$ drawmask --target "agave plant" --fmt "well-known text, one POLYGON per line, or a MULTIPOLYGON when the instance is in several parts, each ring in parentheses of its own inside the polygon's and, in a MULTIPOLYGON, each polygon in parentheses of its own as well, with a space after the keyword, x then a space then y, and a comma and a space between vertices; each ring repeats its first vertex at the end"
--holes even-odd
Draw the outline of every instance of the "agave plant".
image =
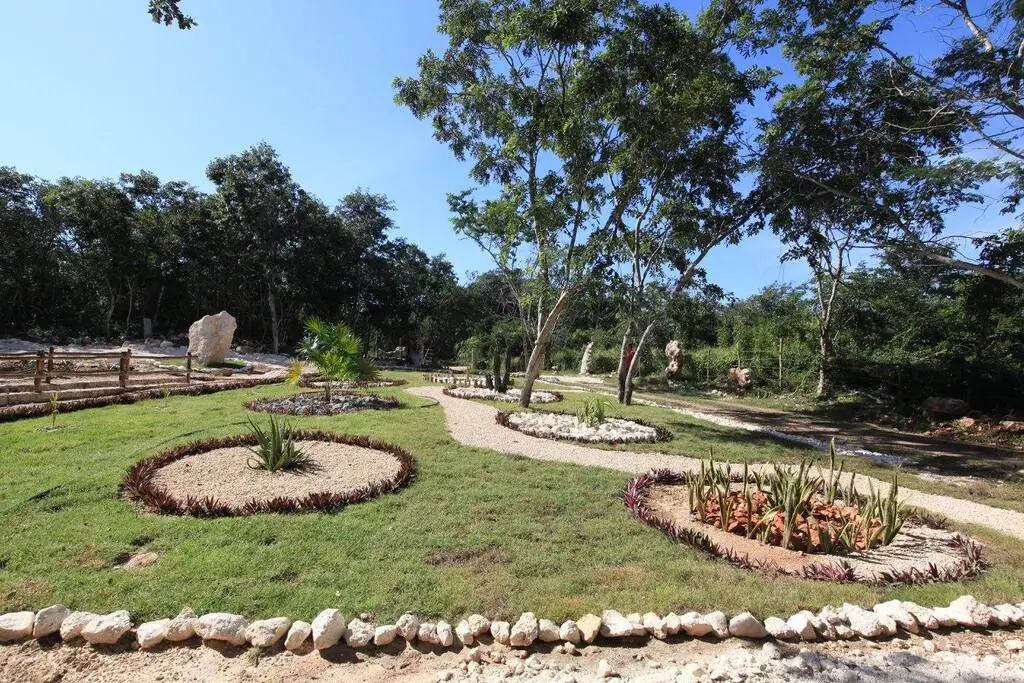
POLYGON ((249 418, 250 429, 257 441, 257 445, 250 449, 253 455, 246 462, 251 469, 260 469, 270 472, 276 472, 282 470, 308 468, 312 463, 312 457, 296 445, 289 423, 279 421, 276 416, 270 415, 269 429, 262 428, 253 418, 249 418))
POLYGON ((593 427, 600 425, 606 420, 606 409, 608 402, 601 399, 595 398, 586 401, 577 409, 576 414, 577 423, 582 426, 593 427))

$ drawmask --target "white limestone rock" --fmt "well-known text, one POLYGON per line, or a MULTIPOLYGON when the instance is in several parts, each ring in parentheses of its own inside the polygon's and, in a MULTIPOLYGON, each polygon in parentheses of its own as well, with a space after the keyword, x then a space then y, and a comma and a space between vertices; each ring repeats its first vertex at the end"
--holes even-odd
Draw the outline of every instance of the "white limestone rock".
POLYGON ((326 649, 335 645, 344 637, 346 629, 346 623, 344 618, 337 609, 329 608, 322 611, 313 621, 311 625, 313 641, 313 647, 318 650, 326 649))
POLYGON ((233 335, 237 327, 236 319, 224 310, 217 314, 204 316, 191 325, 188 332, 189 342, 188 350, 203 364, 224 363, 226 353, 230 350, 233 335))
POLYGON ((422 642, 432 645, 439 645, 440 642, 437 631, 437 625, 432 622, 421 622, 417 634, 417 638, 422 642))
POLYGON ((538 624, 538 639, 542 642, 555 642, 560 640, 559 626, 549 619, 539 619, 538 624))
POLYGON ((243 616, 229 613, 209 613, 200 616, 195 625, 195 633, 204 640, 209 640, 225 642, 237 646, 241 646, 247 643, 246 633, 249 623, 243 616))
POLYGON ((293 622, 285 637, 285 646, 288 650, 293 651, 300 649, 310 637, 313 629, 311 624, 300 620, 293 622))
POLYGON ((799 640, 800 636, 797 631, 789 626, 787 622, 778 617, 770 616, 765 619, 764 624, 765 630, 774 638, 780 640, 799 640))
POLYGON ((894 620, 899 628, 909 633, 916 634, 920 632, 919 624, 914 616, 907 610, 903 606, 901 601, 897 600, 888 601, 876 604, 872 609, 877 613, 889 617, 894 620))
POLYGON ((813 641, 817 639, 817 632, 814 628, 812 623, 805 612, 799 612, 790 616, 786 623, 789 629, 793 631, 799 639, 806 641, 813 641))
POLYGON ((658 614, 651 612, 643 614, 642 623, 645 629, 646 633, 658 639, 663 640, 667 638, 668 634, 664 621, 658 614))
POLYGON ((582 642, 582 634, 575 621, 571 620, 567 620, 559 627, 559 638, 567 643, 577 645, 582 642))
POLYGON ((854 605, 844 604, 844 611, 849 620, 851 630, 859 636, 863 638, 873 639, 878 637, 895 635, 897 630, 896 622, 890 617, 866 610, 854 605))
POLYGON ((165 629, 171 619, 161 619, 140 624, 136 630, 136 639, 141 649, 149 649, 159 644, 165 640, 165 629))
POLYGON ((165 639, 171 642, 180 642, 192 638, 195 634, 195 628, 198 618, 195 612, 189 608, 183 608, 176 617, 172 618, 166 626, 164 632, 165 639))
POLYGON ((61 622, 60 633, 62 640, 68 641, 81 636, 81 632, 84 627, 90 620, 96 616, 94 613, 82 611, 75 611, 70 614, 61 622))
POLYGON ((732 617, 728 624, 728 630, 731 635, 737 637, 751 639, 762 639, 768 637, 768 632, 762 623, 749 612, 743 612, 732 617))
POLYGON ((622 638, 631 636, 633 634, 634 624, 619 612, 615 610, 604 610, 600 619, 602 623, 600 633, 602 637, 611 638, 622 638))
POLYGON ((695 638, 704 637, 712 633, 713 629, 701 614, 691 611, 680 616, 681 629, 689 636, 695 638))
POLYGON ((454 641, 454 634, 451 624, 443 620, 439 620, 436 626, 436 630, 439 644, 444 647, 449 647, 453 645, 454 641))
POLYGON ((35 616, 35 620, 31 635, 34 638, 40 638, 58 632, 64 619, 71 614, 71 610, 62 604, 57 604, 40 610, 35 616))
POLYGON ((492 621, 490 625, 490 632, 494 641, 499 644, 507 645, 510 641, 511 635, 511 626, 509 622, 497 620, 499 621, 492 621))
POLYGON ((957 626, 957 619, 952 610, 947 607, 936 607, 932 609, 932 614, 941 627, 946 628, 957 626))
MULTIPOLYGON (((994 614, 999 619, 1006 622, 1006 625, 1020 626, 1024 624, 1024 611, 1015 605, 1006 603, 991 607, 994 614)), ((37 625, 39 620, 39 614, 37 614, 37 625)))
POLYGON ((617 677, 618 673, 610 663, 605 659, 601 659, 598 664, 597 669, 597 676, 599 679, 617 677))
POLYGON ((644 625, 642 617, 639 613, 631 613, 625 616, 632 625, 632 631, 631 635, 634 636, 646 637, 649 633, 644 625))
POLYGON ((385 646, 391 644, 396 638, 398 632, 396 626, 392 625, 382 625, 376 627, 374 631, 373 643, 377 646, 385 646))
POLYGON ((291 620, 285 617, 279 617, 270 619, 258 620, 250 623, 246 630, 246 639, 255 647, 267 648, 272 647, 286 635, 291 625, 291 620))
POLYGON ((957 598, 948 606, 959 625, 967 627, 987 628, 992 618, 992 610, 978 601, 972 596, 968 595, 957 598))
POLYGON ((575 623, 580 632, 583 642, 588 643, 592 643, 600 633, 602 626, 602 622, 601 618, 593 614, 586 614, 575 623))
POLYGON ((464 620, 459 621, 455 628, 455 634, 460 643, 466 646, 472 646, 475 641, 475 637, 469 624, 468 620, 462 619, 464 620))
POLYGON ((474 614, 469 616, 467 620, 473 636, 475 637, 479 637, 488 633, 490 629, 490 620, 478 614, 474 614))
POLYGON ((352 648, 359 648, 364 647, 372 642, 374 634, 374 626, 356 617, 347 624, 346 630, 344 638, 347 645, 352 648))
POLYGON ((398 634, 402 636, 407 642, 411 642, 415 640, 417 636, 420 624, 420 620, 414 615, 406 613, 399 618, 396 623, 398 634))
POLYGON ((679 615, 675 614, 674 612, 670 612, 664 619, 664 626, 665 630, 668 635, 675 635, 681 632, 682 628, 679 615))
POLYGON ((28 638, 32 636, 35 620, 35 613, 30 611, 21 611, 0 615, 0 642, 8 642, 28 638))
POLYGON ((723 639, 730 637, 727 615, 720 611, 715 611, 704 615, 704 620, 711 628, 712 633, 718 638, 723 639))
POLYGON ((514 647, 527 647, 533 643, 537 638, 539 634, 539 624, 535 615, 531 612, 527 612, 522 614, 515 624, 511 628, 509 644, 514 647))
POLYGON ((108 614, 95 616, 82 627, 80 634, 89 644, 100 644, 107 645, 116 643, 126 633, 130 630, 132 625, 129 612, 125 610, 119 610, 108 614))

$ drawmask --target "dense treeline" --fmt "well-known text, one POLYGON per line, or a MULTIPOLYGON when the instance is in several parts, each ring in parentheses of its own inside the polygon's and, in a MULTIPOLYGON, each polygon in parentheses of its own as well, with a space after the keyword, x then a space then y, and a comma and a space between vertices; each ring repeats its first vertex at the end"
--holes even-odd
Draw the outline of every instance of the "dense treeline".
POLYGON ((163 182, 150 171, 122 175, 117 180, 70 178, 48 181, 8 167, 0 168, 0 316, 2 332, 57 340, 84 335, 111 340, 140 337, 147 317, 156 336, 180 335, 201 315, 227 309, 240 323, 236 337, 283 349, 298 340, 303 319, 313 315, 347 321, 365 342, 382 348, 404 344, 411 351, 431 350, 447 356, 468 312, 451 264, 441 256, 430 257, 416 246, 391 236, 393 207, 386 196, 356 189, 331 209, 297 185, 272 148, 263 143, 240 154, 214 160, 206 171, 216 190, 209 195, 182 181, 163 182))

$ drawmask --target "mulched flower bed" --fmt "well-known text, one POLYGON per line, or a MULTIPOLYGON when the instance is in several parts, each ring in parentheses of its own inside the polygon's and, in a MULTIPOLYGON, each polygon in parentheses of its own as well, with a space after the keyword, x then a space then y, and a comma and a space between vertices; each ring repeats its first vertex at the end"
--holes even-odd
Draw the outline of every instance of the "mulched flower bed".
POLYGON ((345 392, 333 392, 329 403, 320 392, 296 393, 292 396, 277 398, 264 398, 252 400, 245 403, 246 408, 253 411, 300 416, 329 416, 367 410, 385 410, 398 407, 401 403, 396 397, 365 393, 345 392))
POLYGON ((624 503, 637 520, 663 532, 672 540, 686 544, 745 569, 756 569, 771 575, 787 575, 816 580, 839 582, 859 582, 882 585, 911 584, 963 580, 977 575, 986 567, 981 557, 982 545, 958 532, 945 529, 941 523, 925 515, 913 515, 889 545, 838 555, 812 554, 768 544, 735 532, 740 526, 727 530, 702 521, 688 509, 689 494, 685 474, 666 470, 654 470, 629 481, 623 492, 624 503))
MULTIPOLYGON (((342 390, 376 388, 386 388, 406 385, 408 381, 404 379, 382 379, 378 380, 341 381, 333 383, 334 387, 342 390)), ((324 384, 324 380, 318 375, 303 375, 298 382, 299 386, 305 388, 323 388, 324 384)))
MULTIPOLYGON (((183 515, 205 518, 240 516, 263 513, 287 513, 334 512, 348 505, 398 490, 408 484, 414 473, 416 465, 411 455, 399 447, 362 436, 353 436, 308 430, 291 432, 296 441, 324 442, 378 451, 397 462, 391 477, 375 481, 359 488, 351 488, 344 491, 318 491, 295 497, 283 496, 251 500, 239 505, 229 505, 209 496, 202 498, 176 496, 154 481, 156 475, 163 468, 184 458, 217 450, 258 445, 256 436, 248 434, 192 442, 163 452, 134 464, 123 477, 120 491, 123 498, 140 504, 149 511, 162 514, 183 515)), ((269 478, 277 473, 266 473, 269 478)))
POLYGON ((562 412, 499 412, 495 415, 497 424, 531 436, 554 440, 587 443, 621 444, 636 443, 650 443, 670 440, 672 436, 668 430, 658 425, 635 419, 607 418, 599 425, 592 427, 579 425, 574 414, 562 412))

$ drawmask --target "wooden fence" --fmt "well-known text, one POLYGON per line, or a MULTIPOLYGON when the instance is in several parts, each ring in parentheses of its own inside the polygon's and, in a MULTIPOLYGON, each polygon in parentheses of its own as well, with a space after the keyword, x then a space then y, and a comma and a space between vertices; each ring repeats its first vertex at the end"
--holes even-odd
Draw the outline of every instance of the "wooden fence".
POLYGON ((130 349, 111 352, 71 352, 57 351, 51 348, 34 352, 0 355, 0 381, 11 379, 32 379, 34 393, 40 393, 56 378, 90 378, 117 377, 118 385, 121 389, 128 389, 131 378, 174 375, 183 376, 187 385, 192 381, 192 353, 185 355, 185 364, 182 370, 166 368, 141 370, 132 367, 132 360, 145 360, 166 361, 175 357, 131 353, 130 349), (107 361, 106 365, 112 366, 116 365, 116 369, 104 367, 99 369, 84 369, 60 367, 62 361, 76 362, 89 360, 107 361), (2 366, 13 361, 19 363, 20 367, 8 368, 2 366))

